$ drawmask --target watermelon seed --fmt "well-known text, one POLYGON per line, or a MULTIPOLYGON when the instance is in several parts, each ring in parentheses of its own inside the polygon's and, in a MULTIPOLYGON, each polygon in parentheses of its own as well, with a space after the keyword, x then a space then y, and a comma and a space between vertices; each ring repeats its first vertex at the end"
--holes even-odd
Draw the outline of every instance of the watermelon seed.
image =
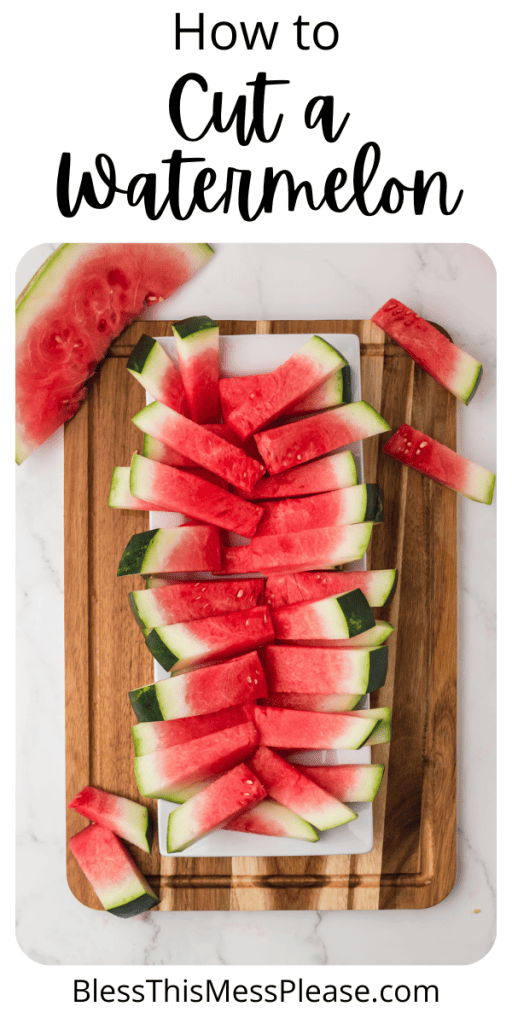
POLYGON ((426 441, 424 441, 420 443, 419 447, 420 449, 428 445, 426 441))
POLYGON ((239 598, 243 596, 243 589, 240 589, 237 593, 236 597, 239 598))
POLYGON ((249 676, 248 675, 247 680, 250 684, 252 681, 251 677, 249 676))

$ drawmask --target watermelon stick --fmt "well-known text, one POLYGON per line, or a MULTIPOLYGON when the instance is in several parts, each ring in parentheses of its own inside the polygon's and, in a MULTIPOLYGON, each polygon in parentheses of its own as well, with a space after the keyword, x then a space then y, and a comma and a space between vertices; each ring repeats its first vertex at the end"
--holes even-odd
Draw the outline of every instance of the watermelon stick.
POLYGON ((382 450, 407 466, 415 469, 447 487, 465 495, 472 500, 488 504, 492 504, 495 482, 495 474, 466 459, 451 449, 407 424, 403 424, 389 440, 382 450))

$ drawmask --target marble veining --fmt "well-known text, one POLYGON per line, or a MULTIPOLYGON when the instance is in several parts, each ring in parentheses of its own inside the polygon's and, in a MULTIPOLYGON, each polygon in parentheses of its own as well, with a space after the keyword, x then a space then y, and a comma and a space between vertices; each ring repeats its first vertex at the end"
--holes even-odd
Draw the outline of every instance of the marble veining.
MULTIPOLYGON (((444 902, 426 911, 341 911, 152 913, 128 922, 82 907, 69 892, 65 877, 64 790, 63 483, 62 430, 17 470, 18 731, 17 936, 26 955, 43 964, 209 965, 278 964, 301 965, 471 963, 484 956, 492 944, 495 924, 495 509, 459 499, 459 751, 458 876, 454 890, 444 902)), ((454 339, 484 363, 484 379, 470 407, 458 409, 458 449, 487 468, 495 469, 496 344, 495 339, 495 273, 490 259, 480 249, 466 245, 407 244, 399 245, 219 245, 206 269, 176 295, 149 312, 147 319, 181 318, 199 312, 226 319, 365 318, 392 295, 448 328, 454 339)), ((18 292, 58 243, 48 243, 26 254, 17 269, 18 292)))

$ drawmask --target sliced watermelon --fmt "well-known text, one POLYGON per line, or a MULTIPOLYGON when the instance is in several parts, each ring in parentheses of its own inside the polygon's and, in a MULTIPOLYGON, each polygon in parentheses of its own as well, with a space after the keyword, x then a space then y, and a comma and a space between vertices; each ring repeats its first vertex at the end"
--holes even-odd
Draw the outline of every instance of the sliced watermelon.
POLYGON ((260 572, 268 575, 275 572, 291 572, 356 561, 362 557, 368 546, 372 530, 371 522, 346 526, 325 527, 294 533, 260 537, 255 537, 251 544, 237 550, 241 554, 228 556, 229 548, 223 551, 223 572, 260 572))
POLYGON ((135 776, 140 793, 144 796, 171 799, 174 790, 205 780, 230 769, 252 755, 258 743, 258 733, 253 722, 240 724, 184 743, 135 758, 135 776))
POLYGON ((314 336, 274 371, 266 375, 263 385, 251 390, 245 399, 228 416, 227 421, 243 440, 252 434, 299 403, 308 393, 322 384, 346 363, 338 351, 318 336, 314 336))
POLYGON ((326 830, 347 823, 358 815, 301 773, 301 771, 264 745, 260 745, 248 764, 261 781, 270 796, 290 809, 320 830, 326 830))
POLYGON ((139 625, 152 628, 160 626, 200 619, 237 610, 245 610, 254 607, 263 601, 264 580, 258 579, 235 581, 210 581, 202 580, 178 583, 142 591, 134 591, 129 596, 131 608, 139 625))
POLYGON ((130 691, 129 697, 139 723, 171 719, 176 719, 207 714, 229 706, 253 701, 267 694, 266 678, 258 655, 255 651, 216 665, 210 665, 130 691))
POLYGON ((368 602, 361 590, 357 589, 347 593, 315 602, 305 602, 272 610, 272 618, 276 639, 281 640, 330 640, 349 639, 368 630, 376 623, 368 602))
POLYGON ((384 764, 344 764, 342 765, 330 765, 310 766, 300 765, 300 771, 317 784, 343 802, 373 802, 380 787, 384 771, 384 764))
POLYGON ((100 825, 148 853, 151 853, 152 833, 152 822, 146 807, 130 799, 118 796, 93 786, 86 786, 73 799, 67 806, 82 815, 90 821, 100 825))
POLYGON ((130 467, 115 467, 112 476, 108 502, 109 507, 113 508, 129 510, 162 511, 163 509, 158 509, 154 504, 135 497, 131 493, 129 484, 130 480, 130 467))
POLYGON ((318 600, 358 588, 362 590, 371 607, 381 607, 391 599, 396 583, 396 569, 380 570, 309 572, 273 576, 265 582, 265 600, 272 609, 286 605, 306 601, 318 600))
POLYGON ((220 572, 223 574, 242 574, 252 572, 251 545, 242 545, 244 546, 221 547, 221 568, 220 572))
POLYGON ((332 694, 328 695, 315 693, 278 692, 270 694, 261 702, 262 706, 287 708, 306 711, 313 711, 325 713, 341 713, 355 709, 362 699, 360 694, 332 694))
MULTIPOLYGON (((173 466, 180 468, 196 468, 197 464, 191 459, 179 453, 179 452, 148 434, 144 434, 143 448, 142 454, 147 458, 173 466)), ((203 424, 204 428, 223 438, 233 445, 240 447, 242 442, 227 424, 215 424, 203 424)), ((256 449, 256 454, 259 456, 256 449)))
POLYGON ((391 737, 391 711, 390 707, 384 707, 380 708, 360 709, 347 712, 347 715, 360 719, 373 720, 377 723, 368 742, 374 745, 389 742, 391 737))
POLYGON ((265 651, 266 674, 269 693, 291 692, 313 694, 363 694, 374 691, 384 685, 388 663, 388 647, 332 649, 319 647, 297 647, 285 645, 269 645, 265 651))
POLYGON ((189 318, 173 324, 173 332, 176 342, 180 368, 191 416, 196 423, 214 423, 220 419, 219 384, 219 329, 217 324, 207 316, 189 318))
POLYGON ((211 713, 182 719, 150 722, 140 722, 132 727, 135 755, 139 756, 169 747, 184 743, 245 722, 253 721, 254 704, 247 703, 224 708, 211 713))
POLYGON ((351 404, 320 413, 308 418, 279 426, 265 432, 255 434, 255 441, 268 471, 271 475, 279 473, 333 451, 342 446, 392 429, 373 407, 366 402, 360 401, 351 404))
POLYGON ((244 811, 233 819, 224 827, 228 830, 246 833, 299 839, 310 842, 318 841, 318 834, 312 825, 289 808, 272 799, 264 799, 254 808, 244 811))
MULTIPOLYGON (((298 403, 288 410, 289 415, 294 415, 305 412, 318 411, 343 403, 351 402, 351 382, 350 367, 344 359, 342 367, 336 371, 321 385, 309 393, 298 403)), ((253 376, 223 378, 219 380, 219 388, 220 398, 224 419, 227 420, 232 411, 245 400, 256 390, 264 392, 269 374, 251 375, 253 376)))
POLYGON ((207 618, 190 622, 159 627, 151 631, 146 641, 149 650, 166 671, 172 670, 173 674, 177 674, 190 666, 222 658, 229 658, 269 643, 275 637, 269 610, 265 605, 250 609, 207 618))
POLYGON ((218 528, 207 525, 193 525, 191 526, 155 529, 133 535, 122 554, 117 573, 118 576, 162 572, 217 571, 220 566, 220 545, 218 528))
POLYGON ((389 637, 395 628, 389 623, 378 619, 373 627, 363 632, 348 639, 324 639, 320 642, 313 640, 294 640, 294 646, 302 646, 324 648, 331 650, 337 648, 370 648, 382 645, 389 637))
POLYGON ((262 509, 212 482, 201 478, 198 473, 187 472, 151 460, 135 454, 132 460, 130 478, 130 491, 137 497, 149 502, 154 501, 161 507, 187 515, 235 532, 247 537, 252 537, 262 514, 262 509))
POLYGON ((179 371, 166 351, 158 341, 144 334, 134 348, 128 360, 127 369, 155 399, 185 416, 188 416, 188 407, 182 378, 179 371))
POLYGON ((217 829, 225 826, 242 811, 250 809, 263 800, 267 791, 247 765, 242 764, 227 772, 170 814, 168 821, 167 848, 169 854, 182 851, 204 836, 217 829))
POLYGON ((319 528, 360 523, 367 521, 375 523, 383 521, 383 499, 381 489, 374 484, 363 484, 311 496, 266 502, 255 536, 273 535, 319 528))
POLYGON ((135 425, 197 464, 214 473, 238 489, 250 493, 258 481, 264 474, 264 470, 260 463, 250 458, 238 447, 231 444, 222 437, 159 402, 154 402, 145 407, 132 418, 135 425))
POLYGON ((389 299, 371 319, 379 326, 440 384, 467 405, 475 392, 482 374, 482 365, 474 358, 454 344, 430 323, 422 318, 407 306, 395 299, 389 299))
POLYGON ((69 842, 70 849, 105 909, 116 916, 127 918, 135 916, 152 909, 160 901, 119 838, 110 831, 98 824, 92 824, 72 837, 69 842))
POLYGON ((357 717, 361 712, 348 712, 340 714, 330 714, 273 707, 256 706, 254 711, 256 727, 260 736, 260 743, 273 748, 334 749, 357 749, 369 742, 377 724, 375 717, 357 717))
POLYGON ((495 482, 495 474, 466 459, 451 449, 407 424, 403 424, 384 446, 385 452, 406 465, 415 469, 447 487, 464 495, 472 500, 488 504, 492 504, 495 482))
POLYGON ((66 244, 59 247, 39 270, 16 301, 16 462, 21 462, 77 411, 85 396, 84 384, 104 355, 111 341, 148 305, 167 297, 196 273, 213 254, 209 246, 186 244, 66 244))
POLYGON ((317 460, 310 463, 287 470, 277 475, 264 478, 257 483, 251 496, 254 500, 273 499, 292 497, 300 497, 305 495, 336 490, 357 485, 357 471, 354 457, 350 451, 343 451, 317 460))

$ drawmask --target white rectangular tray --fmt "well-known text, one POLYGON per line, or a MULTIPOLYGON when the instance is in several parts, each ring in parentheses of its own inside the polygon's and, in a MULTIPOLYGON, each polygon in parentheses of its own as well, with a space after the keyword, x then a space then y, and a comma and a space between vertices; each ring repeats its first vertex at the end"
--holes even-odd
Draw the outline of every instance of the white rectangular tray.
MULTIPOLYGON (((356 854, 369 852, 373 845, 373 819, 371 803, 351 804, 359 816, 345 825, 320 833, 319 844, 307 844, 301 840, 285 839, 218 830, 203 838, 186 851, 186 857, 205 856, 303 856, 307 854, 356 854)), ((242 376, 270 372, 296 351, 308 338, 303 334, 270 334, 222 336, 220 340, 220 376, 242 376)), ((352 401, 361 400, 361 372, 359 338, 354 334, 321 334, 322 338, 330 343, 347 359, 351 369, 352 401)), ((369 745, 355 751, 337 750, 308 752, 294 757, 295 763, 320 764, 371 763, 371 751, 369 745)), ((158 825, 159 847, 161 855, 168 856, 166 842, 168 816, 179 805, 163 800, 158 800, 158 825)), ((178 525, 186 518, 176 513, 150 512, 150 529, 178 525)), ((348 445, 354 456, 360 482, 364 481, 362 442, 348 445)), ((174 337, 158 339, 176 362, 177 356, 174 337)), ((166 678, 167 672, 155 661, 155 681, 166 678)), ((367 568, 365 557, 350 568, 367 568)), ((242 539, 232 536, 233 543, 243 543, 242 539)))

